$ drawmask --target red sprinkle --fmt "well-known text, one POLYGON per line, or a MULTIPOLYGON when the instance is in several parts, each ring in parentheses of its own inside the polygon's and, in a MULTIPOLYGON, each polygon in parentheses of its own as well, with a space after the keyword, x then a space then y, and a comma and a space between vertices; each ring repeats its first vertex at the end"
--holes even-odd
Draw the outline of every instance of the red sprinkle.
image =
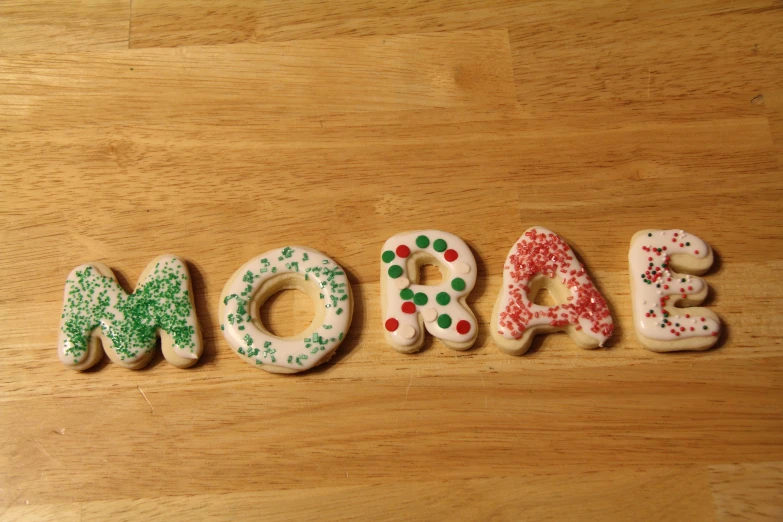
POLYGON ((458 254, 455 250, 451 249, 449 249, 445 251, 444 255, 444 259, 449 262, 453 262, 454 261, 458 258, 458 254))
POLYGON ((465 320, 461 320, 456 324, 456 329, 458 333, 463 335, 468 333, 470 331, 471 327, 471 326, 469 322, 465 320))
POLYGON ((405 258, 409 256, 410 254, 410 250, 408 246, 404 245, 399 245, 396 249, 396 254, 400 257, 405 258))
POLYGON ((401 308, 403 312, 407 314, 411 314, 415 313, 416 309, 416 307, 414 303, 410 301, 407 301, 403 303, 401 308))
POLYGON ((700 253, 698 252, 700 251, 696 250, 693 252, 697 255, 700 253))
POLYGON ((396 331, 396 330, 399 326, 399 322, 394 318, 389 318, 385 323, 385 327, 387 331, 392 332, 396 331))

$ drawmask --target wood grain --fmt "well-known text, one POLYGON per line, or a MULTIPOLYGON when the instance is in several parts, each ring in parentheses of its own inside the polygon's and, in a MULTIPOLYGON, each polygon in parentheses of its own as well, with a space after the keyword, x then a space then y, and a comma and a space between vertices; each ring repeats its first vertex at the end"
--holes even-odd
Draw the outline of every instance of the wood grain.
POLYGON ((718 519, 722 521, 745 520, 780 520, 783 516, 783 483, 781 479, 783 471, 783 462, 764 462, 751 464, 730 464, 710 466, 709 477, 715 502, 718 519))
MULTIPOLYGON (((725 3, 697 0, 676 3, 456 1, 420 2, 213 2, 48 3, 0 5, 0 182, 0 312, 0 520, 456 519, 461 520, 774 520, 780 517, 783 450, 783 223, 780 219, 783 155, 782 4, 772 0, 725 3), (357 301, 352 329, 336 356, 320 369, 294 377, 269 375, 245 364, 224 344, 216 322, 218 296, 227 278, 247 259, 288 242, 320 249, 347 269, 357 301), (171 367, 158 355, 146 369, 134 372, 106 363, 79 375, 58 364, 54 349, 65 275, 80 262, 101 261, 112 267, 129 290, 149 260, 164 252, 176 253, 188 261, 206 345, 203 361, 187 371, 171 367), (506 252, 521 232, 538 223, 567 238, 609 301, 618 330, 606 350, 581 351, 564 334, 541 337, 524 357, 508 357, 493 346, 487 330, 506 252), (478 258, 479 280, 468 301, 481 323, 476 348, 459 354, 428 338, 422 353, 406 357, 385 346, 381 330, 377 262, 380 246, 394 232, 428 227, 450 230, 465 239, 478 258), (626 260, 628 242, 636 229, 682 226, 713 244, 718 263, 705 277, 713 291, 707 303, 727 324, 718 348, 704 353, 656 354, 640 349, 632 331, 626 260)), ((308 322, 313 305, 299 292, 285 292, 261 313, 276 332, 292 333, 308 322)))
POLYGON ((43 52, 67 52, 114 49, 128 49, 130 29, 129 10, 130 3, 126 0, 4 0, 0 5, 0 54, 43 52))

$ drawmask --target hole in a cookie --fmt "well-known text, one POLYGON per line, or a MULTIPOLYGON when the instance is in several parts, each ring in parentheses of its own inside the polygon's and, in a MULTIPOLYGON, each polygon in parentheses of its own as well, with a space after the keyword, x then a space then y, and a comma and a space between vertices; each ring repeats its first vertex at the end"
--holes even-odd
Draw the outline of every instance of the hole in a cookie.
POLYGON ((443 280, 443 275, 441 271, 437 266, 430 264, 424 264, 419 269, 419 279, 418 284, 432 286, 441 284, 443 280))
POLYGON ((561 305, 568 302, 568 297, 572 295, 570 289, 563 284, 558 280, 542 275, 537 275, 530 281, 527 297, 535 304, 546 307, 551 307, 561 305))
POLYGON ((266 330, 273 335, 280 337, 286 337, 295 336, 305 331, 313 320, 315 313, 314 305, 309 295, 298 289, 283 289, 270 296, 260 308, 259 318, 266 330))
POLYGON ((558 305, 551 293, 545 288, 541 288, 536 294, 534 300, 533 298, 533 303, 543 306, 548 307, 558 305))

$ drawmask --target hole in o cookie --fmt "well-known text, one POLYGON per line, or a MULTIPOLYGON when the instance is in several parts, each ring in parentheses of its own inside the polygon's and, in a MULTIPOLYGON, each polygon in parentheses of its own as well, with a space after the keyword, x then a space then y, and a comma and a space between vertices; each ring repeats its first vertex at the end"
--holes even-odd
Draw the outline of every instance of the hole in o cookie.
POLYGON ((443 275, 437 266, 430 264, 425 264, 419 268, 419 279, 418 284, 432 286, 441 284, 443 280, 443 275))
POLYGON ((314 319, 315 312, 314 305, 309 295, 300 289, 283 289, 270 296, 260 308, 260 312, 258 316, 266 329, 272 334, 279 337, 286 337, 295 336, 305 331, 314 319))

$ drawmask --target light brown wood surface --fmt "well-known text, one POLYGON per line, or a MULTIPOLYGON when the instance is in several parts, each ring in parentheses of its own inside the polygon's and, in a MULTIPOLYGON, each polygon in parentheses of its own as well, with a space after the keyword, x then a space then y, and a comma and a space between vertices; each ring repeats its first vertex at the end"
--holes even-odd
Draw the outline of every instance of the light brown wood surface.
MULTIPOLYGON (((779 0, 646 2, 608 1, 365 1, 5 0, 0 9, 0 520, 566 520, 783 520, 783 44, 783 5, 779 0), (336 259, 348 272, 357 299, 353 325, 337 355, 325 366, 298 376, 269 375, 242 362, 221 338, 216 318, 220 289, 237 267, 256 254, 288 243, 309 245, 336 259), (149 259, 170 251, 188 260, 207 349, 199 365, 180 371, 157 356, 145 370, 130 371, 104 361, 91 371, 76 374, 58 363, 55 346, 65 276, 77 264, 96 260, 111 266, 129 291, 149 259), (582 351, 563 334, 543 337, 522 357, 505 356, 490 342, 488 323, 506 253, 516 238, 530 225, 548 226, 568 239, 609 301, 618 328, 607 349, 582 351), (481 322, 476 348, 459 354, 428 338, 422 353, 403 356, 384 344, 380 317, 378 259, 383 241, 399 231, 433 227, 457 233, 472 247, 479 264, 479 282, 468 301, 481 322), (705 353, 655 354, 641 349, 632 332, 626 254, 632 233, 647 227, 681 227, 707 240, 717 252, 708 304, 727 325, 718 347, 705 353)), ((302 294, 288 290, 261 312, 276 333, 291 334, 307 323, 313 307, 302 294)))

